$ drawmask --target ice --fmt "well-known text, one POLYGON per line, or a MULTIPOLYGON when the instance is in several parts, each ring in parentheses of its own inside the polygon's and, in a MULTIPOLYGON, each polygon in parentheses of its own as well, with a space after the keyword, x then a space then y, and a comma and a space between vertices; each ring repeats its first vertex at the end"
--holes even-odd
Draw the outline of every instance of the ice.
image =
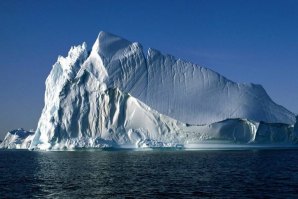
POLYGON ((89 53, 85 43, 76 47, 72 47, 67 57, 59 57, 46 81, 45 104, 30 149, 58 150, 63 149, 116 147, 122 148, 175 147, 194 145, 209 141, 226 142, 237 144, 288 143, 294 143, 297 136, 294 132, 294 125, 296 121, 294 114, 272 101, 262 86, 253 84, 242 84, 234 82, 209 69, 163 54, 156 50, 149 49, 147 55, 144 54, 142 46, 138 43, 128 41, 112 34, 101 32, 89 53))
MULTIPOLYGON (((209 141, 215 141, 222 143, 246 144, 281 143, 292 143, 294 137, 293 130, 290 125, 284 124, 272 124, 255 122, 244 119, 231 119, 207 125, 194 126, 185 124, 167 116, 163 115, 152 109, 137 99, 126 93, 122 93, 118 88, 110 88, 104 91, 98 91, 96 94, 96 100, 95 104, 80 97, 93 97, 90 93, 86 94, 90 88, 79 89, 76 83, 69 92, 79 91, 84 93, 70 95, 66 94, 65 100, 75 102, 80 101, 84 104, 69 106, 68 107, 62 99, 61 104, 64 110, 59 110, 62 125, 59 125, 54 134, 49 136, 47 142, 38 142, 30 148, 49 150, 78 149, 76 148, 104 148, 108 147, 119 148, 161 148, 159 147, 181 148, 185 145, 192 145, 209 141), (270 128, 277 128, 271 132, 270 128), (71 111, 78 109, 75 113, 71 111), (280 132, 280 136, 275 135, 280 132), (264 137, 264 133, 269 135, 264 137)), ((87 83, 82 85, 91 85, 87 83)))
POLYGON ((185 123, 194 124, 208 124, 232 118, 244 118, 256 121, 262 121, 272 123, 278 123, 295 124, 295 118, 294 114, 272 101, 262 86, 254 84, 242 84, 234 82, 209 69, 187 62, 181 60, 169 55, 164 55, 158 51, 153 49, 149 49, 147 55, 144 55, 142 46, 137 43, 128 41, 112 34, 101 32, 92 49, 104 60, 103 64, 107 71, 108 77, 105 81, 108 87, 118 87, 122 92, 127 92, 156 110, 161 113, 167 115, 185 123))
POLYGON ((7 133, 4 139, 0 144, 0 148, 5 149, 28 149, 30 145, 34 135, 34 131, 27 131, 21 128, 20 129, 14 130, 11 131, 7 133))

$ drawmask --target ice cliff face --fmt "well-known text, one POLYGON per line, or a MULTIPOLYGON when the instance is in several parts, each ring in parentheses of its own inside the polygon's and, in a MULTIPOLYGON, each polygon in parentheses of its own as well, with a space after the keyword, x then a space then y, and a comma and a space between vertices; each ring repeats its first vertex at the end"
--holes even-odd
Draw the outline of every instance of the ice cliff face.
POLYGON ((18 130, 13 130, 7 133, 4 139, 0 144, 0 148, 7 149, 28 149, 30 145, 34 135, 34 132, 32 131, 26 131, 23 129, 16 129, 18 130))
POLYGON ((226 140, 239 143, 290 142, 295 116, 289 111, 273 102, 261 86, 250 84, 237 84, 208 69, 164 55, 155 50, 149 49, 147 56, 144 55, 141 45, 137 43, 133 43, 110 34, 101 31, 90 53, 85 43, 76 47, 72 47, 66 58, 59 57, 46 81, 45 105, 32 143, 30 148, 53 149, 84 147, 128 146, 140 147, 149 146, 172 146, 178 144, 194 144, 206 140, 226 140), (273 127, 282 130, 283 137, 276 138, 271 136, 272 131, 260 137, 259 127, 268 132, 267 123, 280 123, 285 125, 273 127))
POLYGON ((104 90, 100 89, 96 91, 87 89, 79 89, 83 85, 88 85, 88 82, 78 82, 73 81, 70 88, 63 90, 61 102, 61 107, 58 111, 58 120, 62 122, 53 127, 54 131, 43 138, 38 140, 31 148, 59 150, 64 149, 87 148, 102 148, 106 147, 125 148, 168 147, 198 147, 206 142, 213 143, 236 144, 287 144, 292 143, 294 137, 293 128, 285 124, 274 124, 260 123, 242 119, 231 119, 207 125, 195 126, 185 124, 167 116, 163 115, 152 109, 127 93, 122 93, 118 88, 111 88, 104 90), (87 96, 92 97, 95 92, 94 100, 92 103, 84 98, 87 96), (75 102, 79 101, 76 105, 68 106, 65 102, 75 102), (77 93, 75 95, 68 95, 70 90, 77 93))

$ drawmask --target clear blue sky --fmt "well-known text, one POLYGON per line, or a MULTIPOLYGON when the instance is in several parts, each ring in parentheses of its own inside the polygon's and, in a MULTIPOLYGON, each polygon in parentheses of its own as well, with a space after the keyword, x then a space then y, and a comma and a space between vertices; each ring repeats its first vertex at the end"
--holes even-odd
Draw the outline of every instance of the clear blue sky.
POLYGON ((47 76, 58 55, 66 55, 71 46, 80 44, 85 40, 90 48, 101 29, 121 36, 130 40, 142 43, 145 48, 152 47, 167 53, 212 69, 235 81, 244 82, 250 82, 262 84, 274 101, 284 106, 293 112, 298 114, 298 1, 294 0, 236 0, 232 1, 226 0, 147 0, 136 1, 126 0, 80 1, 18 0, 0 0, 0 122, 0 140, 8 130, 21 127, 35 129, 43 106, 44 88, 44 83, 47 76))

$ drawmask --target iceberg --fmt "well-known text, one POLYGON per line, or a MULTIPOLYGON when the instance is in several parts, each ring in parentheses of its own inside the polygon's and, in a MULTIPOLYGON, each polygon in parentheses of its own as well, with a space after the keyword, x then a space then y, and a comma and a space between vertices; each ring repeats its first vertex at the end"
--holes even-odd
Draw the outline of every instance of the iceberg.
POLYGON ((5 149, 27 149, 29 148, 34 135, 34 131, 27 131, 21 128, 19 129, 13 130, 7 133, 4 139, 0 144, 0 148, 5 149))
MULTIPOLYGON (((236 83, 209 69, 181 60, 169 55, 165 55, 154 49, 149 49, 145 54, 142 47, 138 42, 132 42, 109 33, 100 32, 90 52, 86 43, 71 48, 66 57, 59 56, 46 80, 45 103, 34 135, 23 140, 21 147, 30 145, 30 149, 58 150, 62 149, 115 147, 124 148, 171 147, 189 147, 204 143, 255 144, 291 144, 296 142, 297 127, 295 115, 283 107, 273 102, 261 85, 236 83)), ((5 139, 3 143, 15 143, 11 138, 5 139)))

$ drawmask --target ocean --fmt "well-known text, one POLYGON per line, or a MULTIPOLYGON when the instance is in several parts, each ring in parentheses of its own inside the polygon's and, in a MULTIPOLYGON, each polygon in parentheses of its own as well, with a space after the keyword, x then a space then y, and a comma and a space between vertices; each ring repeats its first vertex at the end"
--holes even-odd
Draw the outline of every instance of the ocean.
POLYGON ((261 149, 249 149, 245 150, 127 150, 91 150, 46 152, 42 151, 10 150, 0 150, 0 198, 298 198, 298 150, 292 149, 277 150, 261 149))

